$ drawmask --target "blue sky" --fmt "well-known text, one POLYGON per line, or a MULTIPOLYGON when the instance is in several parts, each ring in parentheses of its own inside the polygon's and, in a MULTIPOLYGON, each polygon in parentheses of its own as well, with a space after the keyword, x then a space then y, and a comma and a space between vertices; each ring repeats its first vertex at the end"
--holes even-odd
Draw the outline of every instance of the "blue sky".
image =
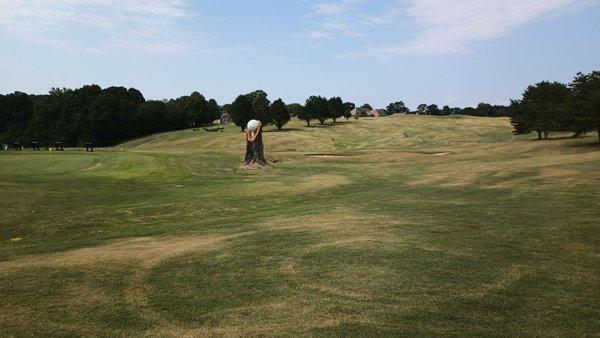
POLYGON ((328 1, 298 0, 52 0, 0 0, 0 93, 18 90, 34 93, 45 93, 52 87, 78 87, 84 84, 119 85, 139 88, 148 99, 172 98, 198 91, 222 104, 230 102, 239 94, 258 89, 267 91, 271 99, 282 98, 287 102, 302 102, 310 95, 341 96, 345 100, 381 107, 401 99, 411 108, 421 103, 457 106, 475 105, 481 101, 504 104, 519 96, 528 84, 544 80, 569 81, 576 72, 600 70, 600 3, 596 0, 333 0, 328 1))

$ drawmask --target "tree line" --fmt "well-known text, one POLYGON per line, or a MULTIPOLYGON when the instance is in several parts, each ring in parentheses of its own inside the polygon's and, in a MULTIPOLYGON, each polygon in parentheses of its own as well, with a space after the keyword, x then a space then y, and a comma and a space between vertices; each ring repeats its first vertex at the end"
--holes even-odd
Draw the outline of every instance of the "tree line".
POLYGON ((594 71, 588 74, 579 73, 575 76, 572 82, 568 84, 544 81, 528 87, 524 92, 521 99, 511 101, 511 120, 515 134, 527 134, 535 132, 538 139, 547 138, 551 132, 566 131, 573 132, 576 137, 588 132, 597 132, 600 142, 600 71, 594 71))
MULTIPOLYGON (((318 95, 310 96, 303 104, 297 103, 286 104, 281 98, 271 102, 266 92, 259 90, 238 96, 232 103, 221 106, 213 99, 207 99, 197 92, 171 100, 146 100, 140 91, 134 88, 116 87, 101 88, 97 85, 87 85, 77 89, 54 88, 46 95, 30 95, 22 92, 0 95, 0 142, 20 141, 26 143, 38 141, 42 146, 60 142, 67 146, 80 146, 89 142, 99 146, 112 146, 125 140, 160 132, 169 131, 210 124, 225 112, 229 114, 233 122, 243 131, 249 119, 258 119, 265 125, 275 125, 279 130, 294 117, 303 121, 310 127, 312 120, 323 124, 329 119, 335 123, 339 118, 362 117, 374 108, 368 103, 358 106, 351 102, 346 102, 339 96, 328 98, 318 95)), ((511 116, 516 133, 528 133, 536 130, 540 136, 556 130, 572 130, 579 133, 600 128, 590 128, 589 115, 581 114, 589 110, 589 95, 598 77, 598 71, 590 74, 580 74, 571 85, 544 82, 531 87, 525 92, 522 100, 514 101, 508 106, 481 103, 476 107, 463 108, 444 106, 440 109, 436 104, 420 104, 412 111, 401 101, 392 102, 383 111, 383 115, 402 114, 418 114, 442 116, 458 114, 476 116, 511 116), (576 107, 579 114, 570 113, 576 107)))
POLYGON ((74 90, 54 88, 46 95, 30 95, 20 92, 0 96, 0 142, 19 141, 29 143, 35 141, 43 145, 50 145, 54 142, 61 142, 65 145, 74 146, 91 142, 99 146, 112 146, 124 140, 159 132, 187 128, 191 126, 210 123, 221 116, 220 107, 214 99, 207 100, 197 92, 175 99, 159 101, 145 99, 141 92, 135 88, 113 87, 102 89, 96 85, 88 85, 74 90))

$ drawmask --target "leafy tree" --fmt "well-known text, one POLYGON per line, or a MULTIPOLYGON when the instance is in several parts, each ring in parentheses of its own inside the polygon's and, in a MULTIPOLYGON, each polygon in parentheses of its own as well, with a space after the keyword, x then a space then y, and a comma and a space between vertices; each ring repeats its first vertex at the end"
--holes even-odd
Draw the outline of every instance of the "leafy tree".
POLYGON ((283 126, 290 120, 290 114, 285 104, 282 99, 278 99, 271 104, 269 108, 269 112, 273 123, 277 126, 278 130, 281 130, 283 126))
POLYGON ((255 116, 252 105, 247 95, 239 95, 233 103, 231 108, 230 115, 235 125, 241 128, 241 131, 244 131, 248 122, 249 121, 255 118, 255 116))
POLYGON ((308 117, 309 120, 306 120, 306 118, 301 118, 309 124, 310 119, 314 119, 313 118, 318 120, 322 125, 328 117, 328 102, 326 98, 319 96, 312 96, 308 98, 305 104, 305 110, 304 108, 305 113, 304 117, 308 117))
POLYGON ((231 108, 232 105, 230 104, 226 104, 220 107, 220 109, 221 113, 230 112, 231 108))
POLYGON ((104 93, 91 103, 90 108, 90 121, 91 137, 96 144, 107 146, 113 145, 126 138, 130 135, 132 116, 137 107, 135 102, 114 92, 109 91, 104 93))
POLYGON ((538 133, 538 139, 542 139, 542 132, 547 139, 549 133, 554 130, 559 130, 564 121, 564 112, 565 104, 570 95, 570 90, 566 85, 556 82, 549 82, 545 81, 528 87, 525 91, 521 100, 512 102, 511 107, 515 110, 511 119, 515 134, 528 134, 534 131, 538 133))
POLYGON ((304 106, 302 110, 300 111, 298 115, 297 115, 299 119, 306 122, 308 127, 310 127, 310 122, 313 118, 313 116, 311 114, 311 110, 305 106, 304 106))
POLYGON ((387 111, 389 115, 391 115, 397 113, 407 113, 410 111, 405 105, 403 101, 399 101, 399 102, 390 103, 386 108, 387 111))
POLYGON ((352 110, 355 109, 356 105, 354 103, 350 102, 346 102, 345 101, 344 106, 345 107, 343 117, 347 120, 352 116, 351 113, 352 110))
POLYGON ((133 118, 135 122, 134 125, 136 128, 136 135, 146 135, 165 130, 166 107, 163 101, 145 101, 138 105, 133 118))
POLYGON ((574 79, 570 86, 572 88, 573 94, 571 101, 571 105, 574 111, 571 129, 577 133, 588 131, 593 131, 597 132, 600 143, 600 71, 594 71, 588 74, 578 73, 574 79))
POLYGON ((210 99, 207 103, 206 109, 204 113, 207 123, 211 123, 221 117, 221 109, 216 100, 212 99, 210 99))
POLYGON ((260 120, 263 126, 267 125, 271 123, 272 119, 269 113, 269 108, 270 102, 267 98, 267 94, 261 91, 257 91, 255 96, 250 95, 251 99, 253 96, 252 107, 253 111, 256 119, 260 120))
POLYGON ((451 109, 448 105, 447 105, 443 106, 443 107, 441 111, 441 115, 443 116, 450 115, 452 114, 451 109))
POLYGON ((28 120, 30 119, 34 112, 33 102, 29 96, 25 93, 18 91, 4 96, 4 112, 0 112, 3 122, 0 126, 0 132, 6 132, 10 138, 19 139, 23 137, 23 133, 27 125, 28 120))
POLYGON ((129 98, 137 104, 139 105, 145 101, 145 99, 141 92, 138 90, 134 88, 129 88, 127 91, 129 98))
POLYGON ((220 115, 218 104, 213 100, 206 101, 203 96, 196 92, 191 95, 168 101, 146 101, 138 89, 113 86, 103 89, 96 85, 87 85, 77 89, 54 88, 46 95, 28 95, 23 92, 0 96, 0 137, 8 141, 17 139, 26 143, 34 141, 49 145, 56 141, 60 141, 67 145, 82 145, 87 142, 96 141, 97 145, 112 145, 126 139, 159 131, 179 129, 187 127, 193 122, 200 123, 210 122, 220 115))
POLYGON ((356 113, 355 118, 357 119, 361 117, 367 117, 368 110, 364 108, 360 107, 356 110, 356 113))
POLYGON ((301 104, 297 103, 287 104, 286 108, 290 114, 291 117, 298 117, 303 107, 301 104))
POLYGON ((213 121, 207 119, 205 113, 208 104, 204 96, 197 92, 193 92, 186 101, 185 109, 188 113, 191 118, 192 125, 195 126, 206 124, 213 121))
POLYGON ((428 106, 427 107, 427 111, 426 109, 427 114, 434 115, 438 116, 441 115, 441 111, 437 105, 436 104, 432 104, 428 106))
POLYGON ((247 94, 246 95, 248 99, 251 103, 253 102, 260 96, 268 97, 268 95, 265 91, 261 90, 256 90, 252 92, 247 94))
POLYGON ((427 108, 428 108, 427 104, 422 104, 418 105, 417 109, 417 113, 420 114, 426 114, 427 112, 427 108))
POLYGON ((488 103, 482 102, 480 103, 479 103, 476 109, 477 111, 477 115, 480 116, 493 116, 496 110, 495 107, 488 103))
POLYGON ((189 96, 185 96, 177 99, 171 99, 165 103, 166 113, 166 123, 169 130, 174 130, 186 128, 190 127, 193 124, 191 119, 191 115, 186 109, 189 100, 189 96))
POLYGON ((345 111, 345 106, 341 98, 339 97, 331 97, 327 102, 327 104, 329 116, 333 121, 335 123, 337 119, 343 116, 345 111))
POLYGON ((360 107, 369 111, 373 110, 372 106, 370 104, 366 103, 364 104, 360 107))

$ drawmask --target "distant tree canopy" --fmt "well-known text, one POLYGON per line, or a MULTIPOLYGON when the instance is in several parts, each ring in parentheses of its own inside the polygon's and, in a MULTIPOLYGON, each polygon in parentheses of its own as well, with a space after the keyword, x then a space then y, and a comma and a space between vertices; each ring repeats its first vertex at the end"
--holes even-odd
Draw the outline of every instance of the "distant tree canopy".
POLYGON ((0 96, 0 140, 4 142, 19 141, 27 143, 36 141, 43 145, 50 145, 57 141, 69 146, 82 145, 88 142, 92 142, 99 146, 111 146, 124 140, 163 131, 181 129, 196 124, 209 123, 220 116, 218 103, 214 100, 206 101, 203 96, 196 92, 191 95, 168 101, 146 101, 140 91, 134 88, 110 87, 103 89, 96 85, 87 85, 77 89, 54 88, 46 95, 29 95, 19 92, 0 96))
POLYGON ((291 117, 297 117, 300 113, 300 112, 303 108, 303 106, 301 104, 297 103, 287 104, 286 107, 287 109, 290 114, 291 117))
POLYGON ((441 115, 441 111, 437 105, 435 104, 431 104, 426 107, 426 113, 432 115, 439 116, 441 115))
POLYGON ((350 102, 345 102, 344 105, 344 112, 343 117, 347 120, 352 116, 351 113, 352 110, 356 108, 356 106, 354 103, 350 102))
POLYGON ((335 123, 337 119, 343 116, 345 111, 345 106, 343 100, 339 97, 331 97, 327 102, 328 117, 332 119, 334 123, 335 123))
POLYGON ((571 112, 569 118, 565 119, 569 125, 571 130, 578 133, 590 131, 595 131, 598 135, 598 139, 600 143, 600 71, 594 71, 589 74, 578 73, 570 85, 572 91, 572 95, 568 104, 571 112))
POLYGON ((555 131, 572 131, 577 136, 583 133, 591 131, 597 132, 600 142, 600 71, 594 71, 588 74, 578 73, 569 85, 556 82, 541 82, 526 89, 521 99, 512 101, 511 108, 512 112, 511 119, 515 134, 528 134, 532 132, 536 132, 539 140, 543 135, 546 139, 549 133, 555 131))
MULTIPOLYGON (((336 122, 339 117, 351 118, 351 110, 356 109, 356 117, 366 116, 372 106, 366 103, 357 108, 354 103, 344 101, 339 97, 310 96, 303 105, 296 103, 286 105, 281 98, 271 103, 266 92, 259 90, 238 96, 233 103, 220 107, 214 99, 206 99, 199 91, 174 99, 158 101, 145 99, 138 89, 113 86, 103 89, 97 85, 87 85, 77 89, 53 88, 45 95, 29 95, 19 91, 4 95, 0 94, 0 142, 19 141, 25 143, 36 141, 43 145, 51 145, 56 141, 68 146, 82 145, 90 141, 99 146, 111 146, 128 139, 154 133, 210 124, 219 118, 223 112, 228 112, 233 122, 243 131, 250 119, 259 119, 264 126, 274 124, 279 130, 294 116, 310 125, 311 121, 316 119, 323 125, 329 118, 336 122)), ((446 105, 441 109, 435 104, 422 103, 412 112, 400 101, 391 103, 386 107, 388 113, 413 113, 444 116, 458 114, 475 116, 510 117, 516 135, 537 132, 538 138, 547 137, 552 131, 573 131, 577 136, 590 131, 597 132, 600 141, 600 71, 594 71, 588 74, 578 73, 569 85, 556 82, 542 82, 528 87, 520 100, 513 100, 510 106, 497 105, 481 102, 475 107, 458 108, 446 105)))
POLYGON ((267 97, 267 94, 263 91, 258 91, 248 94, 251 100, 252 106, 255 118, 262 122, 263 127, 264 126, 272 123, 272 120, 269 111, 270 102, 267 97))
POLYGON ((261 90, 258 90, 244 95, 239 95, 231 105, 229 111, 231 117, 234 124, 244 131, 248 122, 253 119, 260 120, 263 126, 272 124, 276 125, 279 130, 291 119, 289 108, 298 110, 297 104, 287 105, 281 98, 272 103, 269 101, 267 93, 261 90))
POLYGON ((361 108, 371 111, 369 110, 373 110, 373 108, 370 104, 366 103, 362 105, 361 108))
POLYGON ((239 127, 240 127, 243 132, 248 122, 256 117, 253 110, 252 104, 247 95, 239 95, 232 104, 230 115, 234 124, 239 127))
POLYGON ((485 103, 480 103, 476 108, 468 107, 462 108, 456 107, 452 108, 446 105, 441 109, 435 104, 426 104, 425 103, 418 105, 416 111, 406 111, 407 114, 416 114, 444 116, 457 114, 473 116, 490 117, 510 116, 510 111, 509 107, 500 105, 492 105, 485 103))
POLYGON ((277 99, 271 104, 269 108, 269 112, 273 122, 280 131, 286 123, 290 121, 290 114, 285 104, 282 99, 277 99))
POLYGON ((356 106, 352 103, 343 101, 341 97, 332 97, 328 99, 325 97, 315 95, 309 97, 302 108, 298 113, 297 117, 307 123, 307 126, 310 126, 310 121, 316 119, 323 125, 327 119, 332 119, 335 124, 338 118, 344 117, 347 119, 351 116, 350 112, 356 106))
POLYGON ((410 108, 409 110, 405 105, 403 101, 397 101, 399 102, 390 103, 386 108, 387 111, 389 115, 391 115, 397 113, 406 113, 410 112, 410 108))
POLYGON ((561 129, 565 124, 565 105, 570 95, 570 90, 566 85, 556 82, 541 82, 535 85, 530 86, 526 89, 521 100, 513 102, 512 106, 514 111, 511 122, 515 129, 515 134, 528 134, 534 131, 538 133, 538 139, 542 139, 542 133, 547 139, 549 132, 561 129))
POLYGON ((310 126, 310 120, 316 119, 322 124, 327 120, 329 116, 328 109, 328 101, 326 98, 319 96, 310 96, 306 101, 305 105, 303 110, 299 116, 300 119, 306 121, 308 126, 310 126))

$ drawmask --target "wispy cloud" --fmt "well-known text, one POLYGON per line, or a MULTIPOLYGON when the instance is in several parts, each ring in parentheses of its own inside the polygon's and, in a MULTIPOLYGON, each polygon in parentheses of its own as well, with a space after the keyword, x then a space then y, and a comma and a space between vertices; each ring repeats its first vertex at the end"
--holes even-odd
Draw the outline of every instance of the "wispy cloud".
POLYGON ((362 46, 365 52, 353 52, 354 54, 340 54, 339 57, 388 56, 406 54, 436 54, 457 53, 466 51, 475 43, 505 36, 523 25, 547 16, 563 14, 579 7, 598 3, 598 0, 425 0, 398 0, 378 2, 377 6, 367 0, 339 0, 313 5, 314 14, 311 24, 326 33, 327 38, 338 37, 375 36, 380 33, 379 29, 384 28, 388 31, 397 29, 398 34, 388 37, 389 41, 384 47, 370 46, 362 46))
POLYGON ((417 31, 416 37, 409 41, 396 47, 386 48, 387 53, 427 53, 431 54, 440 53, 452 53, 465 51, 472 42, 488 40, 504 36, 521 26, 548 14, 555 13, 570 9, 581 4, 580 0, 489 0, 485 1, 475 0, 411 0, 406 11, 417 31))
POLYGON ((178 21, 191 17, 190 6, 186 0, 130 0, 126 1, 114 0, 0 0, 0 34, 19 37, 78 51, 104 51, 114 49, 133 49, 161 53, 177 52, 187 48, 181 37, 186 33, 178 26, 178 21))
POLYGON ((354 27, 354 22, 357 15, 356 11, 360 8, 360 4, 369 0, 339 0, 328 2, 320 2, 312 5, 312 13, 302 15, 303 18, 308 19, 313 23, 312 28, 306 29, 304 33, 295 35, 295 37, 301 37, 311 39, 333 39, 338 36, 353 37, 360 36, 362 32, 354 27))

